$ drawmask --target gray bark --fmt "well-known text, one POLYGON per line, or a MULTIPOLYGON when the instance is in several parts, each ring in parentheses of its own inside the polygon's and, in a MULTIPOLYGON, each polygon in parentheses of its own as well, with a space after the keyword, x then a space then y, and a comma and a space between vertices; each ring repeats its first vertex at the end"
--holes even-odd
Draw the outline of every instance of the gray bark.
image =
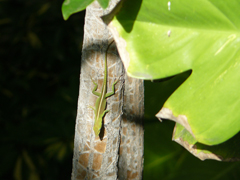
MULTIPOLYGON (((94 86, 90 78, 90 75, 98 85, 98 91, 100 92, 102 86, 104 74, 104 64, 105 52, 108 45, 112 40, 112 37, 106 26, 99 17, 106 14, 114 7, 117 2, 116 0, 111 0, 110 7, 106 10, 102 9, 97 2, 92 3, 86 10, 84 33, 84 38, 82 54, 79 97, 75 131, 72 180, 89 179, 115 180, 116 179, 141 179, 143 156, 143 129, 142 122, 136 119, 142 120, 143 110, 143 88, 140 88, 142 80, 134 80, 128 77, 125 84, 123 75, 115 87, 115 94, 107 99, 107 109, 110 110, 104 117, 103 130, 100 134, 100 138, 95 136, 93 129, 95 115, 93 110, 89 106, 95 106, 97 97, 91 93, 94 86), (130 103, 124 109, 125 112, 123 117, 123 103, 130 103), (131 95, 123 95, 123 89, 131 95), (130 80, 132 84, 128 86, 130 80), (140 93, 141 95, 137 95, 134 93, 140 93), (132 108, 130 112, 127 108, 132 108), (132 162, 127 161, 130 158, 132 162), (120 128, 122 123, 123 129, 120 128), (135 97, 139 98, 136 101, 135 97), (140 106, 142 109, 138 110, 140 106)), ((124 69, 115 47, 112 45, 107 54, 108 77, 107 81, 108 92, 111 91, 111 86, 118 77, 124 74, 124 69)))
POLYGON ((143 80, 136 79, 126 76, 125 80, 124 99, 124 106, 123 110, 124 110, 123 120, 121 124, 122 128, 121 129, 121 138, 119 164, 119 170, 118 174, 120 180, 138 180, 142 179, 143 162, 144 158, 143 159, 144 149, 144 131, 143 126, 144 104, 144 89, 143 80))

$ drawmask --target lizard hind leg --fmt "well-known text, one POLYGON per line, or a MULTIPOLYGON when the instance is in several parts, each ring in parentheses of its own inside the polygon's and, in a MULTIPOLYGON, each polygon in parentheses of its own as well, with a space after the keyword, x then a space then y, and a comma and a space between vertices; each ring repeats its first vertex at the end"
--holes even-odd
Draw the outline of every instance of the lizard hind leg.
POLYGON ((102 111, 104 112, 102 113, 97 121, 95 121, 93 129, 95 133, 95 136, 98 136, 102 128, 103 120, 104 115, 108 112, 110 111, 108 110, 104 110, 106 111, 102 111))
POLYGON ((106 110, 101 114, 101 118, 103 118, 106 113, 110 111, 111 110, 106 110))

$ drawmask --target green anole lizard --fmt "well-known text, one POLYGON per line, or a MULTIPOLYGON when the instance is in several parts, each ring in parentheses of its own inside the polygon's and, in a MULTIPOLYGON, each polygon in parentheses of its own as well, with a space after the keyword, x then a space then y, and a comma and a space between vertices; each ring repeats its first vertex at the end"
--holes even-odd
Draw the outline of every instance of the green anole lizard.
POLYGON ((93 109, 95 114, 95 120, 93 129, 96 137, 99 135, 102 126, 102 122, 104 115, 110 110, 105 110, 106 108, 106 98, 107 98, 111 96, 115 93, 115 84, 118 82, 119 78, 112 84, 112 92, 107 93, 107 53, 110 46, 114 41, 112 41, 108 46, 105 55, 105 64, 104 77, 103 84, 101 89, 101 93, 100 93, 96 91, 97 89, 98 85, 91 77, 91 79, 95 86, 94 87, 92 91, 92 93, 98 97, 95 104, 95 108, 91 106, 88 106, 93 109))

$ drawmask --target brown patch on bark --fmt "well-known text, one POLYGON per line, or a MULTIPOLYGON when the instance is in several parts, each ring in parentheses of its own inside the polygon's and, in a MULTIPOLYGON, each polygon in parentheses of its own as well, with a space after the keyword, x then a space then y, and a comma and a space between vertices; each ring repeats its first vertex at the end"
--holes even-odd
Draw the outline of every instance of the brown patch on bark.
POLYGON ((83 180, 86 176, 87 173, 84 169, 80 168, 78 170, 78 174, 76 178, 78 179, 76 180, 83 180))
POLYGON ((115 138, 113 142, 114 145, 117 141, 118 143, 118 138, 115 138))
POLYGON ((108 161, 109 164, 112 163, 112 157, 110 157, 109 156, 108 161))
POLYGON ((81 154, 79 158, 79 162, 83 167, 87 168, 88 164, 89 154, 87 153, 83 154, 81 154))
POLYGON ((131 127, 134 132, 136 131, 136 125, 134 123, 131 127))
POLYGON ((95 170, 99 170, 101 168, 103 156, 100 154, 94 154, 93 161, 94 162, 92 166, 93 169, 95 170))
POLYGON ((133 173, 131 172, 133 171, 128 171, 127 174, 128 179, 135 179, 138 175, 138 173, 137 172, 133 173))
POLYGON ((96 144, 94 148, 95 150, 101 153, 104 153, 106 149, 106 147, 107 139, 104 139, 101 141, 96 142, 96 144))
POLYGON ((126 135, 127 131, 127 127, 123 127, 122 129, 123 135, 126 135))

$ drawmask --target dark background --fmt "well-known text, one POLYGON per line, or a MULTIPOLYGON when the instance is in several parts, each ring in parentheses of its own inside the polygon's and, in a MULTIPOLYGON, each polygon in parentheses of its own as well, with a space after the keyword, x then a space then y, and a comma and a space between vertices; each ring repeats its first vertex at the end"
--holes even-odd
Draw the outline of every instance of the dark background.
POLYGON ((79 13, 70 17, 68 21, 63 20, 61 12, 62 0, 4 0, 0 2, 0 128, 0 180, 23 179, 39 180, 37 179, 52 180, 70 179, 71 175, 74 132, 78 95, 81 51, 83 36, 84 12, 79 13))
MULTIPOLYGON (((62 17, 61 10, 62 0, 0 0, 0 128, 0 180, 70 180, 71 176, 73 149, 74 132, 78 95, 81 52, 83 36, 83 28, 85 11, 73 15, 65 22, 62 17)), ((209 160, 203 162, 193 156, 179 145, 171 140, 174 123, 169 121, 159 122, 154 116, 161 108, 164 102, 170 95, 190 74, 185 74, 184 76, 162 81, 158 83, 145 82, 145 109, 144 176, 144 180, 156 180, 160 179, 173 180, 185 179, 194 180, 240 180, 240 162, 220 162, 209 160)))

